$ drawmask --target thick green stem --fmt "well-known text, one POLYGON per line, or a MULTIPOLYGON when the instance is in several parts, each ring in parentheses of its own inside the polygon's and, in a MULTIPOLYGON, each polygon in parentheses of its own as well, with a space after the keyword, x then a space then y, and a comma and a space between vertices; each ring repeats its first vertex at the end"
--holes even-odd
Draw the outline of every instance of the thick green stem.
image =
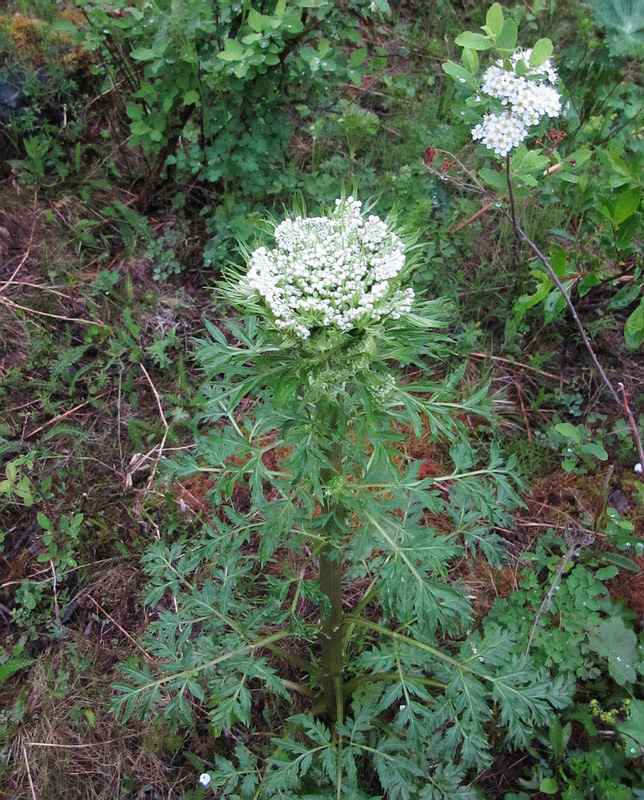
POLYGON ((341 561, 336 552, 336 558, 332 560, 330 547, 328 544, 320 555, 320 588, 327 597, 330 605, 329 613, 323 620, 319 639, 321 651, 322 671, 322 679, 327 713, 331 719, 341 719, 343 702, 342 695, 343 643, 342 620, 343 622, 341 575, 341 561))
MULTIPOLYGON (((338 523, 343 514, 342 504, 330 497, 324 504, 323 512, 328 519, 326 534, 327 542, 320 553, 319 562, 319 580, 321 591, 328 599, 329 607, 324 613, 319 639, 321 653, 322 681, 327 715, 333 720, 342 721, 343 715, 343 693, 342 689, 343 657, 342 566, 341 549, 335 545, 339 544, 338 523)), ((332 465, 323 471, 322 478, 327 488, 332 478, 342 474, 342 442, 336 441, 331 444, 327 454, 332 465)), ((333 413, 330 428, 337 432, 337 415, 333 413)))

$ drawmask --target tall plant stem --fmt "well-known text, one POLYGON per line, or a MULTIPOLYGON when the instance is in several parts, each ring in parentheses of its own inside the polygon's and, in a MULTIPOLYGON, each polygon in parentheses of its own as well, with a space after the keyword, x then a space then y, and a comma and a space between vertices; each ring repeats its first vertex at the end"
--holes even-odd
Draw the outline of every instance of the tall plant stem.
POLYGON ((342 621, 343 623, 341 576, 341 562, 339 558, 331 559, 331 545, 326 545, 320 556, 320 589, 327 596, 330 605, 329 614, 323 619, 320 640, 322 668, 322 680, 327 714, 331 719, 341 721, 343 704, 342 690, 343 648, 342 621))
POLYGON ((510 164, 510 155, 506 153, 506 174, 511 214, 513 230, 512 266, 515 271, 517 262, 517 244, 519 239, 517 226, 515 204, 512 186, 510 164))
MULTIPOLYGON (((343 696, 342 683, 343 661, 343 645, 342 576, 342 564, 341 553, 334 545, 339 520, 343 512, 341 504, 337 500, 329 499, 324 503, 323 512, 328 519, 326 535, 327 541, 320 553, 319 562, 319 580, 321 592, 328 598, 329 607, 323 619, 319 639, 321 652, 322 680, 327 715, 331 720, 342 722, 343 714, 343 696)), ((328 486, 330 480, 342 473, 342 442, 336 441, 329 446, 327 453, 331 466, 323 470, 321 476, 324 484, 328 486)), ((330 426, 333 431, 337 433, 337 414, 333 413, 330 426)))

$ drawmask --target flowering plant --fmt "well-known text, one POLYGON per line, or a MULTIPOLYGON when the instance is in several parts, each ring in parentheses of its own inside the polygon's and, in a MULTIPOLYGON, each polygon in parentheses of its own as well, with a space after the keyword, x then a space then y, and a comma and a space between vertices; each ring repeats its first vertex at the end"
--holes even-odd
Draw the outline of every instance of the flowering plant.
POLYGON ((456 43, 463 47, 463 66, 450 61, 443 64, 444 71, 458 82, 466 85, 476 93, 465 102, 472 111, 472 118, 483 116, 471 129, 474 140, 480 140, 487 149, 504 158, 531 135, 530 129, 538 125, 543 118, 559 116, 562 108, 560 92, 555 88, 558 82, 557 72, 551 60, 552 44, 549 39, 541 39, 530 49, 517 49, 517 27, 513 20, 504 18, 500 4, 496 3, 487 11, 486 25, 482 27, 485 35, 467 32, 456 38, 456 43), (495 49, 500 57, 479 76, 479 62, 478 51, 495 49))
POLYGON ((510 746, 520 746, 568 700, 566 686, 535 667, 505 631, 491 627, 483 638, 472 621, 469 599, 459 583, 445 580, 451 560, 481 553, 498 564, 504 551, 492 526, 509 524, 506 508, 516 502, 512 462, 505 465, 492 444, 489 466, 481 466, 462 419, 488 417, 485 387, 463 400, 457 390, 465 365, 439 379, 436 366, 449 357, 450 341, 435 329, 445 325, 446 309, 441 301, 417 301, 404 285, 409 271, 403 241, 388 222, 363 214, 360 202, 347 197, 325 216, 288 219, 274 228, 276 247, 249 252, 247 271, 230 273, 226 295, 247 314, 243 324, 226 320, 230 336, 212 323, 196 354, 207 377, 202 399, 204 426, 192 452, 167 465, 167 478, 207 473, 218 506, 201 533, 154 544, 146 557, 150 606, 171 593, 172 599, 150 630, 146 647, 157 656, 156 668, 127 666, 114 707, 126 717, 137 707, 187 725, 204 705, 217 743, 213 769, 203 772, 199 783, 220 798, 374 798, 443 800, 474 797, 464 783, 466 771, 490 763, 487 725, 505 728, 510 746), (262 714, 277 737, 231 735, 231 728, 255 724, 262 714), (442 463, 438 470, 407 452, 414 442, 442 463), (420 379, 404 373, 411 363, 420 379), (430 521, 444 518, 446 529, 430 521))

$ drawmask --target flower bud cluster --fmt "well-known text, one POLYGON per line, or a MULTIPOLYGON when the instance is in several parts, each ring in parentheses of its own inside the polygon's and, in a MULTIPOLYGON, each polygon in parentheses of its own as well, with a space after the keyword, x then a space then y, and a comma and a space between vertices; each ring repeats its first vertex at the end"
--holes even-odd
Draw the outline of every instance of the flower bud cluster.
POLYGON ((505 156, 528 136, 528 127, 538 124, 543 116, 555 117, 561 113, 561 96, 554 86, 558 79, 556 70, 549 59, 536 68, 528 67, 532 50, 525 50, 514 54, 511 59, 512 70, 505 69, 503 60, 488 68, 483 76, 482 92, 501 101, 502 105, 509 105, 509 110, 496 114, 486 114, 481 122, 472 129, 473 138, 480 139, 485 146, 499 155, 505 156), (519 61, 523 61, 527 68, 523 75, 519 76, 514 72, 519 61))
POLYGON ((384 379, 383 383, 379 385, 372 385, 370 388, 371 394, 376 402, 383 403, 390 399, 397 389, 397 384, 393 375, 387 375, 384 379))
POLYGON ((275 228, 276 249, 260 247, 251 254, 246 280, 246 288, 262 296, 278 327, 294 334, 301 339, 307 339, 315 327, 334 327, 344 332, 387 317, 395 319, 409 312, 414 298, 414 290, 397 288, 405 262, 404 246, 400 238, 378 216, 363 217, 360 202, 349 196, 346 200, 337 200, 334 211, 329 216, 287 219, 275 228))

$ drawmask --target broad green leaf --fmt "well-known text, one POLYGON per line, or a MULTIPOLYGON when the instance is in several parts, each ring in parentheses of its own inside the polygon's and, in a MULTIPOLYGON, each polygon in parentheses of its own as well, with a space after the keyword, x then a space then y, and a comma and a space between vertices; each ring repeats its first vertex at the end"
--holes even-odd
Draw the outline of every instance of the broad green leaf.
POLYGON ((0 684, 1 684, 19 670, 28 666, 32 663, 32 659, 11 659, 0 666, 0 684))
POLYGON ((555 430, 563 436, 574 441, 576 444, 580 444, 582 436, 581 431, 575 426, 569 423, 560 423, 555 426, 555 430))
POLYGON ((145 121, 141 120, 137 120, 130 124, 130 129, 132 133, 138 136, 145 136, 150 132, 151 128, 145 121))
POLYGON ((618 573, 618 569, 614 566, 607 566, 609 567, 604 567, 596 571, 595 576, 596 580, 608 580, 614 578, 618 573))
POLYGON ((636 680, 636 667, 639 661, 636 649, 637 638, 633 630, 626 627, 622 618, 617 616, 603 621, 596 627, 589 631, 589 648, 607 660, 610 674, 619 685, 623 686, 636 680))
POLYGON ((605 552, 601 554, 601 562, 608 562, 624 569, 637 573, 641 572, 639 565, 631 559, 618 553, 605 552))
POLYGON ((608 307, 611 310, 617 310, 629 307, 639 296, 642 289, 642 287, 638 282, 634 282, 622 287, 612 298, 608 307))
POLYGON ((578 167, 585 163, 591 156, 591 151, 589 150, 580 149, 580 150, 575 151, 564 160, 578 167))
POLYGON ((455 42, 458 46, 475 50, 485 50, 493 48, 493 41, 488 37, 481 34, 469 32, 466 32, 456 37, 455 42))
POLYGON ((462 59, 465 68, 469 73, 474 74, 476 73, 479 67, 479 60, 478 55, 476 51, 468 48, 463 48, 462 59))
POLYGON ((553 777, 547 777, 542 780, 540 784, 539 791, 545 794, 552 795, 557 794, 559 790, 558 781, 553 777))
POLYGON ((141 120, 143 116, 144 111, 142 106, 134 103, 128 102, 126 105, 126 111, 130 119, 134 121, 141 120))
POLYGON ((624 745, 627 756, 633 757, 637 757, 641 756, 644 749, 644 700, 631 700, 630 705, 630 718, 624 722, 620 723, 616 726, 624 741, 624 745))
POLYGON ((367 48, 360 48, 353 51, 349 60, 349 68, 355 68, 360 67, 367 55, 367 48))
POLYGON ((255 31, 259 33, 263 32, 266 28, 270 26, 270 18, 266 17, 255 10, 251 8, 248 14, 247 21, 248 25, 255 31))
POLYGON ((546 38, 538 40, 532 49, 529 61, 532 68, 536 68, 543 64, 552 55, 553 47, 551 40, 546 38))
POLYGON ((579 282, 577 287, 580 297, 584 297, 592 288, 600 283, 601 279, 597 273, 594 271, 586 274, 579 282))
POLYGON ((217 54, 219 58, 225 61, 238 61, 245 57, 247 52, 253 52, 246 49, 237 39, 229 39, 225 41, 223 50, 217 54))
POLYGON ((581 448, 582 452, 593 456, 597 458, 602 461, 607 461, 608 455, 603 447, 594 443, 585 443, 581 448))
POLYGON ((486 24, 493 36, 500 36, 504 24, 502 7, 499 3, 494 3, 488 10, 486 16, 486 24))
POLYGON ((639 305, 631 314, 626 321, 624 331, 625 339, 627 347, 631 350, 636 350, 641 346, 644 341, 644 297, 639 305))
POLYGON ((567 252, 559 245, 554 245, 550 251, 550 263, 554 271, 559 278, 564 278, 568 270, 567 252))
POLYGON ((639 187, 635 187, 626 190, 620 194, 615 203, 613 216, 615 224, 619 225, 637 210, 640 201, 641 191, 639 187))
POLYGON ((595 203, 595 209, 609 220, 612 221, 614 220, 614 211, 613 204, 605 197, 599 197, 595 203))
POLYGON ((518 322, 524 317, 527 310, 541 302, 547 296, 550 291, 552 284, 549 277, 545 273, 540 270, 532 270, 532 276, 541 283, 533 294, 520 296, 513 306, 514 319, 518 322))
POLYGON ((487 168, 483 168, 479 170, 479 177, 486 183, 494 188, 501 193, 507 193, 507 180, 505 176, 498 172, 487 168))
POLYGON ((471 74, 468 72, 460 65, 450 61, 442 64, 442 70, 456 81, 456 82, 468 85, 471 89, 476 89, 477 86, 471 74))
POLYGON ((502 33, 497 38, 497 47, 501 50, 506 50, 510 51, 515 49, 518 35, 518 31, 516 23, 511 19, 505 19, 503 25, 502 33))
POLYGON ((142 61, 147 61, 156 59, 158 56, 154 49, 143 47, 133 49, 130 53, 130 57, 135 60, 142 61))
POLYGON ((183 105, 195 105, 199 107, 201 105, 199 93, 195 90, 191 90, 184 96, 183 105))
POLYGON ((619 226, 616 239, 616 244, 618 248, 622 249, 628 245, 635 235, 639 232, 641 224, 641 218, 639 214, 635 213, 625 219, 619 226))
MULTIPOLYGON (((546 322, 550 322, 556 318, 566 308, 566 301, 564 296, 558 287, 554 287, 544 302, 544 318, 546 322)), ((569 291, 571 282, 567 281, 564 285, 565 289, 569 291)))

